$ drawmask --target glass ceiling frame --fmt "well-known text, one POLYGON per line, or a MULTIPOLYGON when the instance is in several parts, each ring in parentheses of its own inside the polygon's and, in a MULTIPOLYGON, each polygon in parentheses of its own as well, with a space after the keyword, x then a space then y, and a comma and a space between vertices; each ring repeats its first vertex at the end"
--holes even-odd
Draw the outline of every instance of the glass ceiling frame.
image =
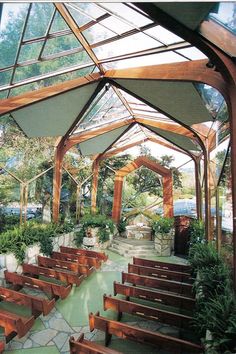
MULTIPOLYGON (((23 26, 14 63, 10 65, 0 68, 0 73, 12 71, 8 84, 0 85, 0 92, 6 92, 8 98, 11 94, 11 90, 25 85, 34 83, 43 80, 78 71, 84 69, 90 69, 92 73, 96 67, 101 72, 104 70, 103 65, 107 63, 117 62, 131 58, 136 58, 140 56, 145 56, 172 51, 184 60, 192 60, 185 55, 177 50, 185 48, 192 48, 190 44, 181 39, 178 43, 166 44, 152 35, 144 31, 157 27, 156 23, 150 20, 149 23, 143 26, 136 26, 131 22, 107 8, 105 4, 93 3, 93 4, 104 11, 104 15, 95 18, 88 14, 85 16, 90 17, 90 21, 78 28, 80 41, 75 32, 76 30, 74 25, 76 22, 69 10, 72 7, 81 13, 87 13, 72 3, 61 4, 55 4, 53 12, 44 36, 40 36, 35 38, 24 39, 25 33, 32 9, 32 4, 29 5, 23 26), (116 43, 116 41, 133 36, 139 32, 157 42, 156 47, 115 56, 109 56, 103 59, 99 60, 93 50, 104 45, 111 43, 116 43), (56 59, 61 58, 75 54, 85 52, 90 56, 91 62, 73 65, 47 73, 16 81, 15 76, 17 68, 26 67, 30 65, 37 64, 44 62, 49 62, 56 59), (113 37, 101 40, 91 44, 87 41, 84 35, 84 31, 92 28, 97 24, 104 26, 101 21, 113 17, 124 23, 129 25, 132 29, 121 34, 114 33, 113 37), (80 43, 79 48, 74 48, 49 55, 43 55, 43 51, 48 41, 56 38, 70 35, 74 34, 80 43), (26 45, 42 42, 42 46, 38 58, 25 61, 19 61, 19 56, 22 48, 26 45), (60 8, 65 12, 64 20, 69 28, 51 33, 50 32, 54 19, 60 8)), ((140 10, 128 4, 121 4, 140 14, 140 10)), ((148 17, 143 12, 142 16, 148 17)))

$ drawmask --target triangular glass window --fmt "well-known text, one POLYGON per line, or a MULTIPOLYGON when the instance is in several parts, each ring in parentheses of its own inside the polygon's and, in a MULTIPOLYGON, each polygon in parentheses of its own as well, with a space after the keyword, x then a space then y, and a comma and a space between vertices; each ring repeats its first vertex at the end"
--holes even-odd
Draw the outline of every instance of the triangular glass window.
POLYGON ((53 14, 54 6, 52 3, 42 3, 36 2, 38 3, 33 3, 30 13, 24 37, 24 40, 45 36, 46 32, 53 14))

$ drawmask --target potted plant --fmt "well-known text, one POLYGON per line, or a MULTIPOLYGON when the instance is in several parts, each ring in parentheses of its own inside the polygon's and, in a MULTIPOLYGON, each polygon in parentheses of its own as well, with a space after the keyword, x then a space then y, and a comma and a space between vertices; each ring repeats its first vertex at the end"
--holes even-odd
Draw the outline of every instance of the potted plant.
POLYGON ((90 214, 85 216, 81 219, 80 226, 80 230, 76 233, 76 237, 75 241, 77 246, 83 244, 87 246, 100 246, 100 248, 105 248, 109 245, 111 236, 114 231, 114 224, 112 220, 102 215, 97 214, 93 215, 90 214))
POLYGON ((154 233, 154 238, 155 248, 159 256, 170 256, 171 254, 173 241, 174 239, 174 220, 173 218, 165 217, 161 217, 154 221, 153 222, 152 226, 154 233))

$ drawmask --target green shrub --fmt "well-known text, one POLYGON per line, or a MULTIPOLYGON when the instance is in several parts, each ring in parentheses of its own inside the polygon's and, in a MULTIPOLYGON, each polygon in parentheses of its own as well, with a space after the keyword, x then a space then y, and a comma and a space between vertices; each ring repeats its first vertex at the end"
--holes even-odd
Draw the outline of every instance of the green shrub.
POLYGON ((222 262, 221 258, 212 244, 195 243, 191 248, 190 246, 189 254, 188 258, 191 265, 195 272, 196 272, 200 269, 206 267, 211 267, 216 265, 222 262))
POLYGON ((173 228, 174 226, 174 220, 173 218, 163 217, 159 217, 157 220, 153 221, 152 226, 153 229, 155 233, 159 233, 163 235, 170 232, 173 228))
POLYGON ((190 242, 189 240, 190 247, 197 243, 204 243, 205 241, 205 227, 203 221, 199 220, 194 220, 190 222, 189 228, 190 242))
POLYGON ((109 233, 113 233, 114 231, 114 224, 112 220, 103 215, 97 214, 99 215, 94 215, 88 214, 83 217, 80 222, 80 227, 81 227, 80 231, 76 233, 76 243, 77 245, 81 245, 84 237, 86 236, 86 231, 87 233, 88 228, 97 228, 99 229, 98 233, 99 241, 103 243, 109 240, 109 233))
POLYGON ((126 231, 127 221, 124 217, 122 218, 121 218, 119 223, 117 224, 117 228, 120 234, 121 233, 122 233, 126 231))
POLYGON ((4 232, 0 234, 0 254, 8 253, 9 252, 13 252, 19 263, 22 263, 25 257, 25 253, 26 247, 30 246, 38 242, 40 243, 40 249, 42 253, 48 256, 51 255, 53 248, 53 237, 61 233, 66 232, 71 229, 71 225, 69 226, 65 224, 65 226, 52 223, 48 224, 40 224, 34 221, 30 221, 25 225, 15 227, 4 232))

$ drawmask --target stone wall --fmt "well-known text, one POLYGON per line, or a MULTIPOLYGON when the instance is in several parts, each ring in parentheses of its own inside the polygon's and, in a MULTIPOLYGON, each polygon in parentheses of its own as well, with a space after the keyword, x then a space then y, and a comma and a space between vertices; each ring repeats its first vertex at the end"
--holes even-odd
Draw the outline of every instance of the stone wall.
MULTIPOLYGON (((5 285, 4 275, 4 271, 7 270, 11 272, 16 272, 21 273, 22 271, 22 267, 18 263, 18 262, 13 253, 10 253, 6 254, 1 254, 0 257, 0 286, 5 285)), ((71 233, 63 234, 53 238, 53 251, 59 251, 61 245, 62 246, 75 247, 74 240, 74 232, 69 232, 71 233)), ((39 255, 43 255, 40 251, 40 245, 37 243, 27 248, 25 254, 25 258, 24 262, 27 263, 32 264, 36 264, 37 262, 37 256, 39 255)))
POLYGON ((173 245, 174 235, 174 230, 171 230, 170 233, 164 234, 156 233, 155 236, 155 247, 158 256, 171 256, 172 249, 173 245))

